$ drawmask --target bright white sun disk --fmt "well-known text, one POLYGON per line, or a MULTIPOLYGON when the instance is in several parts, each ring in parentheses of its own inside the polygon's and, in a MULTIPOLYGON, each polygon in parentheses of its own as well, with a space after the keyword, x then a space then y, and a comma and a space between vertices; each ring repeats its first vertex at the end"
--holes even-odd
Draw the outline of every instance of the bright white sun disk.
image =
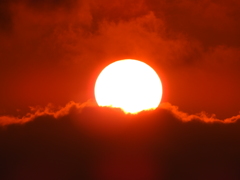
POLYGON ((129 59, 125 59, 113 63, 104 68, 98 77, 95 86, 95 97, 97 102, 99 106, 108 106, 121 108, 124 112, 129 113, 135 113, 139 112, 143 110, 153 109, 157 108, 161 100, 162 96, 162 85, 160 79, 155 71, 148 65, 140 61, 136 60, 129 59))

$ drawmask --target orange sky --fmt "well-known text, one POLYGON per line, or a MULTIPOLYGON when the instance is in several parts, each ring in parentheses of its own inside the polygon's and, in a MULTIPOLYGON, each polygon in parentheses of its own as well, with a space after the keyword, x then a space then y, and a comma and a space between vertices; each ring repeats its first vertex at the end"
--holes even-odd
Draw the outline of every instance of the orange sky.
POLYGON ((239 137, 240 87, 239 83, 240 75, 240 2, 235 0, 92 0, 1 0, 0 4, 0 145, 0 179, 6 180, 37 179, 116 179, 159 179, 170 180, 183 179, 187 180, 220 179, 237 180, 240 176, 239 137), (120 59, 139 59, 154 68, 161 78, 163 86, 163 104, 154 112, 143 112, 134 116, 123 114, 120 110, 96 107, 94 103, 94 84, 100 71, 109 64, 120 59))
POLYGON ((0 2, 0 9, 1 16, 0 23, 0 55, 1 81, 2 87, 0 91, 1 107, 1 114, 13 113, 17 109, 23 109, 29 106, 40 105, 44 106, 50 103, 63 105, 72 100, 78 102, 84 102, 93 97, 93 86, 97 75, 103 67, 116 60, 127 58, 139 59, 149 64, 156 69, 163 80, 164 92, 163 101, 179 106, 182 110, 192 113, 204 111, 215 114, 222 119, 238 114, 240 105, 239 87, 239 61, 240 55, 239 50, 240 14, 238 10, 240 5, 237 0, 223 1, 212 1, 208 0, 191 2, 187 0, 177 1, 157 1, 153 0, 147 1, 127 1, 123 0, 113 1, 108 0, 96 1, 81 1, 73 0, 50 1, 13 0, 0 2))

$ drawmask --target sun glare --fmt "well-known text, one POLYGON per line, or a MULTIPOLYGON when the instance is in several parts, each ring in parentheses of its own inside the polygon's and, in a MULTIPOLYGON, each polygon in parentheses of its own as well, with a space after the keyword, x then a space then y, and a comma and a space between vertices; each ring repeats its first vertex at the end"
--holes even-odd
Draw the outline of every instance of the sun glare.
POLYGON ((120 108, 126 113, 137 113, 143 110, 153 109, 157 108, 161 100, 162 96, 162 85, 160 79, 157 74, 150 66, 143 62, 136 60, 129 59, 125 59, 114 62, 103 69, 96 81, 95 86, 95 97, 97 102, 99 106, 107 106, 120 108))

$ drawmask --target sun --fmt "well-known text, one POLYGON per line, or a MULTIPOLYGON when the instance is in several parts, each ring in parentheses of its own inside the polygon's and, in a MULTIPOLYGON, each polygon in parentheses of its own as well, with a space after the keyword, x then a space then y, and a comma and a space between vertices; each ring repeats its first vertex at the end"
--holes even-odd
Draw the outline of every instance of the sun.
POLYGON ((103 69, 99 75, 96 81, 94 90, 97 103, 100 106, 108 106, 113 107, 120 108, 126 113, 137 113, 143 110, 148 110, 157 108, 160 103, 162 96, 162 84, 160 79, 156 72, 148 65, 145 63, 137 60, 129 59, 124 59, 112 63, 103 69))

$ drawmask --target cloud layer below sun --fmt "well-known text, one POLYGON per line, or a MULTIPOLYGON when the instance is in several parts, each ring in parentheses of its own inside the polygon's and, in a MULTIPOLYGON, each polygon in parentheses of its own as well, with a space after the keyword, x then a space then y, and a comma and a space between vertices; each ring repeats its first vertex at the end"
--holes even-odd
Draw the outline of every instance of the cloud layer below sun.
MULTIPOLYGON (((134 115, 126 114, 119 108, 99 107, 97 105, 94 101, 90 100, 85 103, 77 103, 72 101, 67 104, 63 107, 57 107, 53 105, 49 104, 48 106, 44 107, 30 107, 30 112, 25 115, 21 116, 12 116, 8 115, 4 116, 0 116, 0 126, 6 126, 14 124, 22 124, 27 123, 36 119, 47 116, 51 117, 57 120, 66 117, 74 115, 79 115, 81 116, 82 112, 88 111, 90 112, 101 111, 106 114, 103 116, 106 117, 108 112, 115 113, 124 119, 125 118, 127 119, 131 117, 137 118, 142 116, 142 114, 152 114, 156 115, 156 119, 159 113, 166 112, 174 118, 178 120, 183 122, 198 121, 204 123, 218 123, 222 124, 235 123, 240 119, 240 114, 229 118, 224 119, 224 120, 216 118, 215 114, 209 114, 205 112, 194 114, 189 114, 179 110, 177 106, 174 106, 169 103, 163 103, 155 110, 143 111, 139 113, 134 115)), ((93 119, 99 116, 86 116, 86 118, 93 119)), ((81 118, 77 120, 77 121, 81 121, 81 118)), ((125 119, 124 121, 121 123, 125 123, 125 119)), ((88 120, 91 121, 93 120, 88 120)), ((99 121, 101 120, 96 120, 99 121)))
POLYGON ((167 103, 162 105, 154 111, 146 111, 135 115, 125 114, 119 109, 98 107, 93 103, 89 102, 82 104, 71 102, 61 108, 57 108, 49 105, 47 108, 32 108, 32 112, 25 116, 20 118, 12 117, 1 117, 0 140, 1 147, 0 152, 1 164, 0 179, 30 179, 38 177, 41 179, 105 179, 125 179, 129 177, 132 179, 147 179, 154 180, 160 178, 164 180, 173 180, 177 178, 186 179, 205 179, 211 177, 211 179, 217 179, 222 178, 235 180, 239 178, 239 157, 240 145, 239 132, 240 130, 239 115, 225 120, 219 120, 214 117, 203 113, 192 115, 187 114, 178 110, 178 108, 167 103))

